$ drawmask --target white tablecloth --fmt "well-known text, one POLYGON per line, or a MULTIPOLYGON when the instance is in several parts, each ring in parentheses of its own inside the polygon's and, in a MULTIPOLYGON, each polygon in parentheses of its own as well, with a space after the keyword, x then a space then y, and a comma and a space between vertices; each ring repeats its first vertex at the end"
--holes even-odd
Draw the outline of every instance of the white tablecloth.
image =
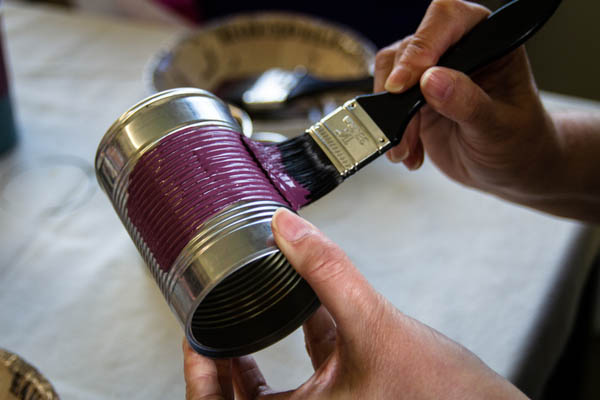
MULTIPOLYGON (((0 162, 0 346, 20 355, 38 368, 53 384, 63 399, 118 399, 184 398, 181 346, 183 334, 108 201, 95 182, 92 169, 95 150, 106 129, 127 108, 150 93, 140 77, 148 59, 178 33, 172 28, 146 25, 122 19, 109 19, 43 8, 12 6, 5 9, 4 28, 20 137, 19 147, 0 162)), ((470 348, 495 370, 519 384, 527 393, 535 393, 548 375, 568 334, 581 289, 600 241, 598 230, 525 209, 459 186, 445 178, 427 161, 422 169, 413 173, 380 158, 327 196, 301 212, 342 246, 371 282, 400 309, 470 348)), ((312 373, 299 331, 256 355, 271 385, 280 389, 296 387, 312 373)), ((551 102, 569 105, 572 101, 553 97, 551 102)))

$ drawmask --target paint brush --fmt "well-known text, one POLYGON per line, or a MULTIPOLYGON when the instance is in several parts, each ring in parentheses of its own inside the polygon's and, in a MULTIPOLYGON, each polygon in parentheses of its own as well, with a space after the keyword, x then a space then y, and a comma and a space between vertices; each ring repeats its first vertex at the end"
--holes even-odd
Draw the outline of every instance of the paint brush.
POLYGON ((273 115, 273 111, 279 111, 300 99, 321 95, 325 93, 340 91, 353 91, 357 93, 369 93, 373 86, 373 76, 367 76, 350 79, 321 79, 308 73, 307 69, 300 65, 292 71, 276 68, 272 68, 257 76, 250 77, 222 82, 214 91, 216 95, 226 101, 237 105, 254 114, 267 113, 273 115))
MULTIPOLYGON (((246 141, 247 145, 271 180, 292 206, 297 209, 320 198, 335 188, 348 177, 391 148, 399 143, 409 122, 416 112, 426 103, 418 84, 402 94, 381 93, 357 96, 327 115, 307 130, 303 135, 275 145, 267 146, 246 141)), ((455 45, 444 54, 437 65, 457 70, 469 74, 507 54, 521 45, 543 26, 559 6, 561 0, 513 0, 498 9, 477 25, 455 45)))

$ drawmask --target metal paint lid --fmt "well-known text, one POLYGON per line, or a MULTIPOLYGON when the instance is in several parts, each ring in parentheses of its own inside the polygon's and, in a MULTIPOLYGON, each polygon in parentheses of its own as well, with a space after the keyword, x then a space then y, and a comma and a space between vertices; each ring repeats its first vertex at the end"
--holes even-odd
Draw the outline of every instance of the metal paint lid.
POLYGON ((17 355, 0 348, 0 398, 7 400, 37 399, 44 400, 58 400, 59 397, 49 382, 39 371, 17 355))
POLYGON ((227 80, 255 75, 275 67, 291 71, 300 65, 313 75, 320 78, 341 79, 360 77, 371 74, 373 70, 376 46, 364 36, 350 28, 334 22, 295 12, 258 12, 238 14, 215 20, 199 29, 185 34, 156 55, 147 65, 144 78, 152 92, 183 86, 192 86, 214 91, 219 84, 227 80))

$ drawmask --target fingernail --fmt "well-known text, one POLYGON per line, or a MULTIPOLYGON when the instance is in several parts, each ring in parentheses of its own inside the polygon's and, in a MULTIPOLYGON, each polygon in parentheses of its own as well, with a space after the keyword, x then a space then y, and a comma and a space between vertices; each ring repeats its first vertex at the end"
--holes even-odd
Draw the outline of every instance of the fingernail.
POLYGON ((422 165, 424 161, 424 157, 419 157, 419 159, 417 159, 416 163, 406 167, 410 170, 413 171, 414 171, 420 168, 422 165))
POLYGON ((423 90, 429 95, 440 101, 444 101, 449 97, 453 90, 454 84, 453 80, 447 74, 440 70, 431 68, 432 69, 427 70, 423 76, 422 81, 423 90))
POLYGON ((273 216, 273 229, 285 240, 289 242, 294 242, 309 234, 312 230, 312 226, 306 221, 292 212, 284 208, 279 208, 273 216))
POLYGON ((412 171, 419 169, 422 165, 424 161, 424 152, 418 146, 415 150, 414 156, 409 159, 405 160, 405 164, 408 169, 412 171))
POLYGON ((388 152, 388 158, 389 158, 391 162, 398 163, 404 161, 410 155, 410 151, 408 147, 407 146, 400 150, 398 150, 394 149, 388 152))
POLYGON ((400 92, 406 87, 412 76, 411 71, 402 65, 397 65, 392 71, 388 77, 385 83, 385 90, 392 92, 400 92))

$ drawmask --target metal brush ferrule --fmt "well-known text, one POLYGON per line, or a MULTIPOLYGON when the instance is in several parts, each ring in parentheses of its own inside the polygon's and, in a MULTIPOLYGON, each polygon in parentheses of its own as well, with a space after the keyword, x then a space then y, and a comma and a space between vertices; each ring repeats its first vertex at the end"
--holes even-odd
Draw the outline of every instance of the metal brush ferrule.
POLYGON ((349 101, 326 116, 307 130, 308 133, 323 151, 342 176, 346 177, 355 172, 374 157, 389 147, 390 141, 383 132, 360 105, 354 99, 349 101))

